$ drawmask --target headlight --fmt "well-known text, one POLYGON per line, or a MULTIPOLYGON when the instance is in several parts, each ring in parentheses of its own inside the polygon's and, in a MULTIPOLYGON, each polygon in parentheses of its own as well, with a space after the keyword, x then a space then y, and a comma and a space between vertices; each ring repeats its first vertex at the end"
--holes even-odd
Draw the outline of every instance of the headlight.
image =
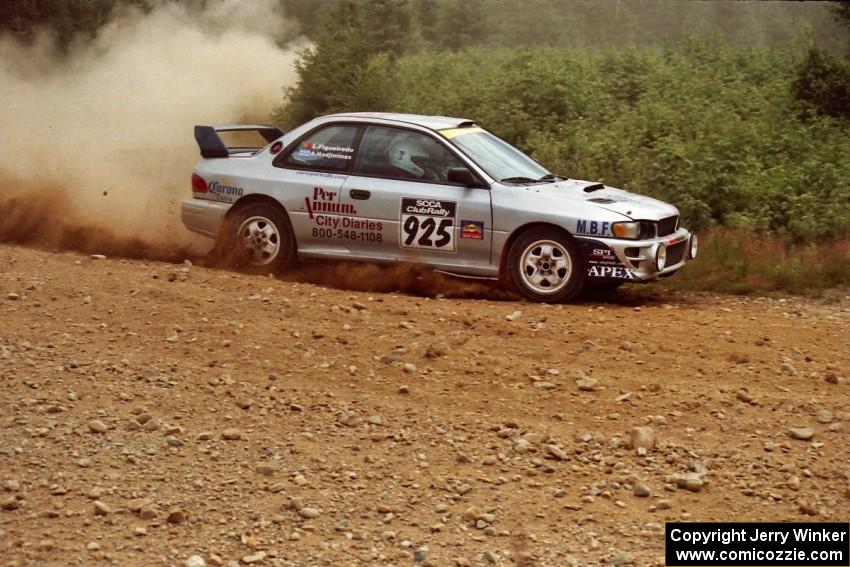
POLYGON ((656 250, 655 261, 658 271, 662 271, 666 265, 666 245, 659 243, 656 250))
POLYGON ((612 224, 612 233, 616 238, 627 239, 637 239, 640 231, 639 223, 635 222, 617 222, 612 224))
POLYGON ((611 229, 615 238, 626 239, 647 239, 656 237, 655 223, 651 221, 634 221, 630 222, 616 222, 612 224, 611 229))
POLYGON ((697 256, 698 250, 698 238, 696 234, 692 234, 690 239, 689 252, 690 258, 693 259, 697 256))

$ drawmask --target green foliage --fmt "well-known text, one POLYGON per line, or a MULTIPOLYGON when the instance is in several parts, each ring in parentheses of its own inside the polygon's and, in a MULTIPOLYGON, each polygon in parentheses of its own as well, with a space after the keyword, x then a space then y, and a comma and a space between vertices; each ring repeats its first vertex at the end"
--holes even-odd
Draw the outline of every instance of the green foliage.
POLYGON ((289 127, 299 124, 318 114, 325 114, 355 108, 363 110, 384 108, 390 102, 382 89, 386 87, 393 58, 406 51, 409 45, 411 8, 408 0, 338 0, 321 18, 313 46, 303 51, 296 65, 299 84, 287 90, 287 104, 275 110, 273 119, 289 127))
MULTIPOLYGON (((605 45, 688 45, 687 29, 698 29, 734 44, 774 45, 792 42, 802 21, 819 27, 819 39, 836 51, 850 46, 827 6, 753 2, 685 3, 674 0, 648 0, 640 3, 533 0, 328 0, 319 3, 309 0, 279 0, 286 11, 301 22, 303 32, 314 41, 312 47, 305 51, 297 67, 299 84, 287 91, 287 103, 274 111, 273 119, 290 128, 314 116, 348 109, 383 110, 397 89, 390 83, 379 89, 380 76, 394 75, 394 57, 416 53, 439 58, 441 53, 484 46, 514 49, 518 46, 559 45, 590 50, 603 49, 605 60, 599 72, 606 80, 600 87, 620 102, 635 105, 643 92, 642 75, 653 64, 642 51, 604 49, 605 45)), ((522 145, 544 113, 556 118, 570 117, 568 110, 579 112, 590 105, 584 99, 595 98, 582 84, 561 80, 573 73, 528 58, 518 60, 509 77, 480 76, 486 87, 502 86, 502 93, 486 88, 490 113, 504 123, 504 134, 522 145), (558 75, 557 84, 547 89, 551 73, 558 75), (504 92, 514 92, 522 100, 504 98, 504 92), (516 106, 518 113, 508 111, 516 106)), ((434 65, 429 65, 432 77, 444 72, 434 65)), ((420 91, 428 81, 412 86, 420 91)), ((470 68, 468 77, 480 75, 470 68)), ((490 66, 479 50, 483 65, 490 66)), ((468 106, 455 106, 464 113, 468 106)))
MULTIPOLYGON (((549 46, 588 48, 611 46, 656 46, 684 42, 690 34, 715 35, 724 43, 742 46, 787 46, 794 42, 802 27, 817 29, 819 43, 832 52, 843 53, 850 51, 850 38, 827 2, 785 2, 739 1, 690 2, 679 0, 642 0, 638 2, 585 0, 420 0, 433 4, 431 22, 437 22, 428 46, 432 49, 455 49, 469 45, 484 45, 490 47, 549 46), (468 33, 470 40, 457 46, 458 35, 451 33, 452 11, 459 20, 464 18, 476 28, 468 33)), ((417 19, 416 25, 425 25, 425 21, 417 19)))
POLYGON ((662 281, 665 287, 680 290, 708 290, 732 293, 744 293, 778 291, 797 293, 808 293, 846 286, 850 281, 850 241, 844 240, 816 243, 790 244, 784 240, 745 230, 714 229, 703 234, 701 240, 701 250, 697 259, 674 277, 662 281))
POLYGON ((77 35, 91 36, 106 23, 113 9, 120 4, 148 8, 147 0, 12 0, 0 3, 0 28, 25 41, 31 41, 37 29, 44 28, 49 29, 55 34, 59 47, 66 48, 77 35))
MULTIPOLYGON (((472 45, 480 44, 489 32, 486 25, 484 4, 484 0, 444 0, 438 7, 432 17, 435 17, 434 29, 431 35, 431 45, 457 50, 472 45)), ((419 12, 420 17, 423 12, 419 12)))
MULTIPOLYGON (((640 2, 604 2, 579 0, 278 0, 313 42, 297 61, 298 84, 288 90, 273 119, 290 128, 320 114, 343 111, 384 110, 468 116, 531 154, 554 171, 574 177, 595 180, 658 197, 678 205, 688 226, 699 230, 719 225, 774 235, 796 243, 850 237, 850 64, 833 54, 847 51, 850 2, 813 3, 644 1, 640 2), (802 21, 813 27, 820 47, 791 48, 802 21)), ((51 29, 64 47, 80 36, 93 36, 116 9, 129 5, 150 10, 155 0, 18 0, 0 3, 1 28, 26 41, 41 27, 51 29)), ((182 0, 198 10, 215 0, 182 0)))
MULTIPOLYGON (((456 50, 477 45, 493 47, 540 46, 584 47, 676 44, 693 32, 716 34, 724 42, 739 45, 787 46, 794 41, 801 27, 817 29, 819 43, 833 53, 850 53, 850 38, 842 24, 850 24, 850 1, 824 2, 766 2, 759 0, 708 2, 684 2, 680 0, 642 0, 638 2, 587 0, 276 0, 290 20, 298 24, 303 35, 314 41, 322 33, 327 15, 337 10, 338 4, 355 2, 374 16, 363 29, 367 33, 404 29, 410 32, 402 39, 407 52, 411 46, 456 50), (396 10, 393 4, 405 4, 403 11, 396 10)), ((224 0, 6 0, 0 3, 0 28, 28 41, 39 27, 50 29, 57 35, 60 45, 65 46, 78 37, 92 36, 106 22, 113 9, 130 5, 148 10, 166 1, 179 2, 198 9, 224 0)), ((281 39, 289 37, 282 30, 281 39)))
POLYGON ((850 27, 850 0, 839 0, 834 2, 834 12, 836 20, 845 26, 850 27))
POLYGON ((800 58, 791 50, 732 46, 712 40, 689 38, 676 47, 654 48, 560 49, 556 48, 490 49, 408 53, 396 59, 385 57, 372 60, 367 81, 361 76, 344 99, 336 100, 333 111, 384 110, 469 117, 527 152, 554 171, 579 179, 598 180, 677 204, 686 226, 700 230, 717 225, 766 232, 797 242, 850 237, 850 126, 847 121, 826 115, 802 114, 792 89, 800 58))
POLYGON ((850 117, 850 63, 841 60, 816 47, 809 48, 806 59, 798 66, 797 76, 792 85, 793 92, 796 98, 809 104, 817 111, 830 116, 841 117, 850 117))

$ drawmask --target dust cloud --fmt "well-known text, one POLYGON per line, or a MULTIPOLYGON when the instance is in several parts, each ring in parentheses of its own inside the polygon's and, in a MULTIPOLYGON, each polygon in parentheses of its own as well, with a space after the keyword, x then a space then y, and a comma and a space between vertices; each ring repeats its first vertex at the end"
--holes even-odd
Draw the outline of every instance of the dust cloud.
MULTIPOLYGON (((208 2, 204 10, 179 2, 164 2, 147 14, 137 10, 118 11, 93 40, 72 45, 68 53, 60 54, 49 36, 43 35, 30 47, 0 36, 0 127, 3 137, 0 165, 0 242, 24 243, 45 248, 176 262, 188 257, 207 266, 225 267, 218 258, 203 257, 212 242, 187 231, 180 220, 180 201, 190 194, 191 169, 199 156, 192 129, 193 125, 266 121, 266 113, 281 101, 282 89, 294 80, 293 63, 299 49, 306 46, 272 0, 234 1, 208 2), (283 34, 296 39, 281 47, 276 42, 283 34)), ((286 279, 362 291, 398 291, 415 295, 501 299, 508 296, 489 285, 447 277, 416 265, 382 266, 344 263, 306 262, 282 276, 286 279)))
POLYGON ((192 134, 193 125, 266 120, 267 113, 280 101, 283 88, 294 80, 293 62, 300 46, 297 41, 280 48, 278 38, 296 35, 276 2, 269 0, 211 2, 202 10, 185 3, 163 2, 147 13, 134 9, 117 10, 93 40, 72 44, 67 53, 59 53, 47 33, 27 47, 8 37, 0 37, 0 129, 3 141, 0 162, 0 240, 92 251, 99 247, 122 251, 122 255, 168 257, 177 249, 204 252, 210 242, 188 232, 180 222, 179 201, 190 194, 190 175, 199 153, 192 134))

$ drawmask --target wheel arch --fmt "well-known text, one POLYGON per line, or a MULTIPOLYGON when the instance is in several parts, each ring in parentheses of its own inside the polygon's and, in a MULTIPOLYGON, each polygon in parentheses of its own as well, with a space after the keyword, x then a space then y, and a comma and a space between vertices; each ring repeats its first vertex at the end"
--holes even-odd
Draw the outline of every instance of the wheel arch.
POLYGON ((507 262, 510 249, 515 241, 523 234, 528 231, 537 228, 551 228, 561 233, 571 240, 575 241, 575 237, 567 230, 559 225, 547 222, 530 222, 516 228, 509 236, 501 250, 499 266, 499 280, 502 281, 507 275, 507 262))
POLYGON ((298 248, 298 241, 289 213, 283 204, 275 198, 262 194, 250 194, 242 197, 232 204, 225 214, 222 220, 223 221, 216 240, 214 250, 221 251, 227 237, 227 228, 237 214, 244 209, 249 206, 257 204, 267 205, 276 209, 285 216, 290 228, 291 236, 297 254, 298 248))
POLYGON ((259 194, 248 194, 235 201, 225 214, 225 217, 230 217, 244 207, 254 204, 266 204, 277 208, 289 217, 288 212, 281 202, 267 195, 259 194))

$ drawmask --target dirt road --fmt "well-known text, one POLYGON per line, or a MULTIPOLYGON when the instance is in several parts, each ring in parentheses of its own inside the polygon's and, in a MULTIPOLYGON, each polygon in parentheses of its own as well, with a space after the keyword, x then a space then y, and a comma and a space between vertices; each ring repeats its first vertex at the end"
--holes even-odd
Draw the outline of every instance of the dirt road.
POLYGON ((0 245, 0 558, 3 565, 250 565, 663 565, 663 524, 671 520, 850 520, 850 299, 842 294, 820 300, 681 295, 665 297, 655 290, 624 291, 614 300, 552 306, 512 302, 466 287, 463 299, 349 291, 185 265, 108 259, 0 245))

